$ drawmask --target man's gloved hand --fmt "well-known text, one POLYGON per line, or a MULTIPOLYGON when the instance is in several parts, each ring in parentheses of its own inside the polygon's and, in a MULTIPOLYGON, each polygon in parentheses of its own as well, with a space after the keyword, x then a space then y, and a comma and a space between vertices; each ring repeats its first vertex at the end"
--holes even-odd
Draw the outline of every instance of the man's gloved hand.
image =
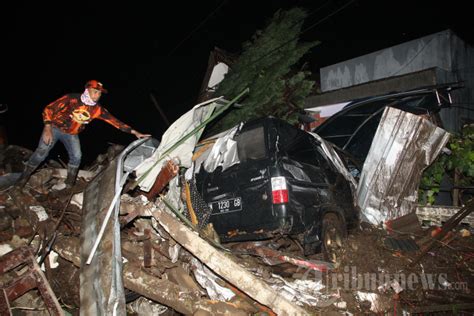
POLYGON ((149 137, 152 135, 150 134, 143 134, 137 131, 132 129, 131 132, 131 134, 135 135, 136 137, 140 139, 140 138, 144 138, 149 137))

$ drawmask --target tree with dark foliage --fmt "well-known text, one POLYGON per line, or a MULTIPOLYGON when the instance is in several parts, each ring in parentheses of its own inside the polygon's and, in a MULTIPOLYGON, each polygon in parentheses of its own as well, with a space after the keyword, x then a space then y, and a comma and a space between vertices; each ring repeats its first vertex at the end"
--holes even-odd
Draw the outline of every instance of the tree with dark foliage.
POLYGON ((211 129, 215 132, 229 128, 240 122, 256 117, 271 115, 294 123, 301 110, 305 98, 312 90, 314 82, 307 79, 310 73, 300 66, 298 70, 294 68, 303 56, 319 42, 302 43, 298 42, 302 26, 306 17, 306 12, 296 7, 287 11, 280 10, 276 12, 270 22, 263 31, 258 30, 249 42, 244 43, 242 53, 218 87, 215 95, 224 95, 226 99, 231 99, 247 87, 251 88, 247 98, 241 103, 242 107, 226 112, 222 119, 211 129))

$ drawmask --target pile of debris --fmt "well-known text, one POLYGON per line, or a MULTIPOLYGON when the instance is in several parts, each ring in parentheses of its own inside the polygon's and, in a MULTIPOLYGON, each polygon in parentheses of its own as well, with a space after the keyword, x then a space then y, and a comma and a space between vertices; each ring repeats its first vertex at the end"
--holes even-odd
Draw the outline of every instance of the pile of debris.
MULTIPOLYGON (((205 122, 210 122, 212 112, 196 111, 185 117, 189 124, 176 123, 187 128, 179 130, 172 126, 159 143, 152 139, 135 141, 126 148, 112 148, 88 170, 81 170, 78 183, 73 189, 58 190, 67 174, 60 164, 51 162, 34 174, 24 189, 12 187, 0 192, 0 288, 0 314, 11 314, 13 310, 57 315, 74 314, 203 315, 282 315, 388 313, 404 312, 410 314, 472 310, 474 296, 468 287, 473 280, 474 256, 472 226, 462 226, 474 208, 472 201, 457 210, 455 214, 440 227, 423 227, 418 216, 413 212, 385 221, 384 227, 362 222, 350 232, 343 246, 336 249, 332 262, 324 261, 322 253, 303 257, 304 250, 298 241, 283 235, 268 240, 222 243, 205 213, 194 212, 189 189, 179 183, 177 175, 191 157, 205 122)), ((3 173, 8 177, 21 171, 21 166, 13 166, 27 157, 30 152, 11 147, 2 156, 3 173)))
MULTIPOLYGON (((152 203, 142 194, 121 194, 120 215, 124 294, 127 311, 143 315, 169 313, 173 311, 184 314, 208 313, 212 314, 243 315, 259 313, 296 314, 338 313, 386 312, 404 309, 413 313, 444 311, 448 308, 472 308, 471 303, 474 297, 469 288, 474 276, 474 238, 469 231, 470 227, 449 229, 443 237, 440 229, 422 228, 416 218, 397 226, 397 222, 392 222, 389 231, 366 224, 350 233, 344 248, 339 249, 337 265, 322 261, 321 254, 303 258, 297 244, 288 239, 254 242, 247 242, 219 245, 211 229, 198 232, 178 219, 159 198, 152 203)), ((27 190, 10 190, 0 194, 2 208, 1 247, 3 257, 0 262, 3 288, 9 300, 2 303, 3 309, 46 310, 58 313, 58 308, 73 314, 89 306, 80 297, 89 291, 86 284, 97 282, 106 289, 112 282, 112 267, 91 275, 86 274, 84 250, 80 241, 92 236, 80 232, 84 219, 83 190, 108 177, 82 178, 74 192, 53 191, 52 187, 61 181, 61 170, 45 166, 29 182, 27 190), (29 283, 27 276, 33 273, 42 276, 29 283), (57 296, 57 304, 47 293, 57 296), (40 291, 27 291, 37 287, 40 291)), ((96 194, 105 200, 114 199, 100 190, 96 194)), ((107 203, 100 203, 95 206, 104 213, 107 203)))
MULTIPOLYGON (((122 194, 120 210, 122 275, 127 309, 138 314, 159 314, 170 309, 183 314, 207 313, 212 314, 247 314, 262 311, 270 313, 269 305, 280 314, 303 313, 304 309, 290 302, 298 297, 298 287, 271 273, 271 266, 298 259, 285 256, 270 245, 266 254, 261 252, 265 247, 254 245, 235 250, 242 260, 236 260, 233 250, 217 244, 205 230, 200 232, 201 236, 191 227, 184 224, 167 211, 163 202, 149 202, 145 196, 122 194), (270 266, 255 259, 259 254, 271 262, 270 266), (289 290, 286 298, 281 296, 283 287, 289 290)), ((53 187, 61 181, 59 169, 45 167, 38 171, 24 190, 13 188, 1 193, 2 217, 2 260, 0 264, 2 275, 2 286, 8 299, 3 302, 3 309, 47 310, 56 315, 59 308, 74 314, 79 310, 95 312, 103 308, 94 301, 87 301, 95 284, 99 284, 105 292, 113 281, 113 263, 107 262, 109 252, 101 249, 90 266, 85 259, 84 239, 92 238, 88 231, 97 227, 83 227, 89 218, 82 210, 98 207, 96 211, 100 213, 113 198, 105 184, 115 172, 113 164, 93 179, 83 177, 73 191, 54 191, 53 187), (34 262, 32 270, 42 277, 32 282, 25 278, 25 267, 34 262), (90 195, 96 193, 95 205, 83 205, 83 194, 90 195), (41 288, 46 288, 52 297, 47 296, 41 288), (27 292, 33 288, 39 288, 39 292, 27 292)), ((110 236, 103 236, 101 248, 111 248, 110 236)), ((310 286, 317 283, 308 281, 299 291, 316 291, 310 286)), ((310 263, 318 269, 324 269, 324 264, 310 263)), ((299 259, 302 264, 310 264, 307 260, 299 259)), ((308 301, 314 303, 315 297, 308 301)), ((105 214, 96 214, 102 218, 105 214)), ((93 199, 86 199, 90 204, 93 199)))
MULTIPOLYGON (((410 218, 416 230, 400 231, 393 229, 386 230, 365 224, 358 230, 348 236, 346 247, 340 250, 340 265, 325 279, 327 288, 340 289, 340 297, 335 306, 344 307, 353 314, 368 313, 384 313, 391 312, 395 315, 397 310, 413 315, 431 313, 451 313, 473 309, 474 294, 469 286, 474 280, 474 237, 472 233, 472 227, 464 228, 460 226, 454 229, 446 227, 422 227, 414 214, 410 218)), ((473 208, 472 202, 468 207, 473 208)))

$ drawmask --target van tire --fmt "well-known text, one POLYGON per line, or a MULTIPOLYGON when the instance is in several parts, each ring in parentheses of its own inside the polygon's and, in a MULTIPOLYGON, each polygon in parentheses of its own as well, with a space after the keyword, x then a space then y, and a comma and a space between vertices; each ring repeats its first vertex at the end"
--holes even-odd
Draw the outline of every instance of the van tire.
POLYGON ((340 252, 347 234, 343 221, 339 218, 337 214, 333 213, 326 213, 323 218, 322 227, 322 231, 321 235, 322 239, 322 247, 323 255, 325 260, 334 263, 337 267, 340 263, 340 252))

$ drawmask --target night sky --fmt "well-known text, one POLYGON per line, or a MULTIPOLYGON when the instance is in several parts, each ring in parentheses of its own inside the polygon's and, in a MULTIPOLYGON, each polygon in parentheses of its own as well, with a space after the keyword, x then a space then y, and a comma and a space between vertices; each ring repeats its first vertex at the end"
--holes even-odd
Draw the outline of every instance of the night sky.
MULTIPOLYGON (((243 42, 249 40, 257 29, 262 29, 276 10, 298 6, 306 9, 309 15, 302 29, 307 29, 301 40, 318 40, 323 42, 304 57, 313 73, 318 74, 319 68, 449 28, 468 43, 473 44, 472 17, 466 1, 413 1, 337 0, 333 1, 283 0, 264 1, 230 0, 207 1, 157 1, 149 2, 135 1, 122 4, 87 1, 56 3, 16 1, 9 10, 1 10, 1 80, 0 103, 9 105, 9 112, 1 118, 7 130, 9 143, 35 149, 42 130, 41 112, 44 106, 67 93, 82 92, 85 82, 90 79, 98 79, 109 90, 109 94, 103 96, 101 102, 112 114, 142 133, 150 133, 159 140, 165 128, 164 123, 149 97, 151 92, 172 122, 195 104, 206 69, 210 51, 215 47, 234 53, 240 52, 243 42)), ((100 153, 105 152, 108 142, 126 145, 135 139, 133 135, 126 134, 96 119, 81 135, 83 163, 88 164, 100 153)), ((58 144, 52 155, 67 161, 62 145, 58 144)))

